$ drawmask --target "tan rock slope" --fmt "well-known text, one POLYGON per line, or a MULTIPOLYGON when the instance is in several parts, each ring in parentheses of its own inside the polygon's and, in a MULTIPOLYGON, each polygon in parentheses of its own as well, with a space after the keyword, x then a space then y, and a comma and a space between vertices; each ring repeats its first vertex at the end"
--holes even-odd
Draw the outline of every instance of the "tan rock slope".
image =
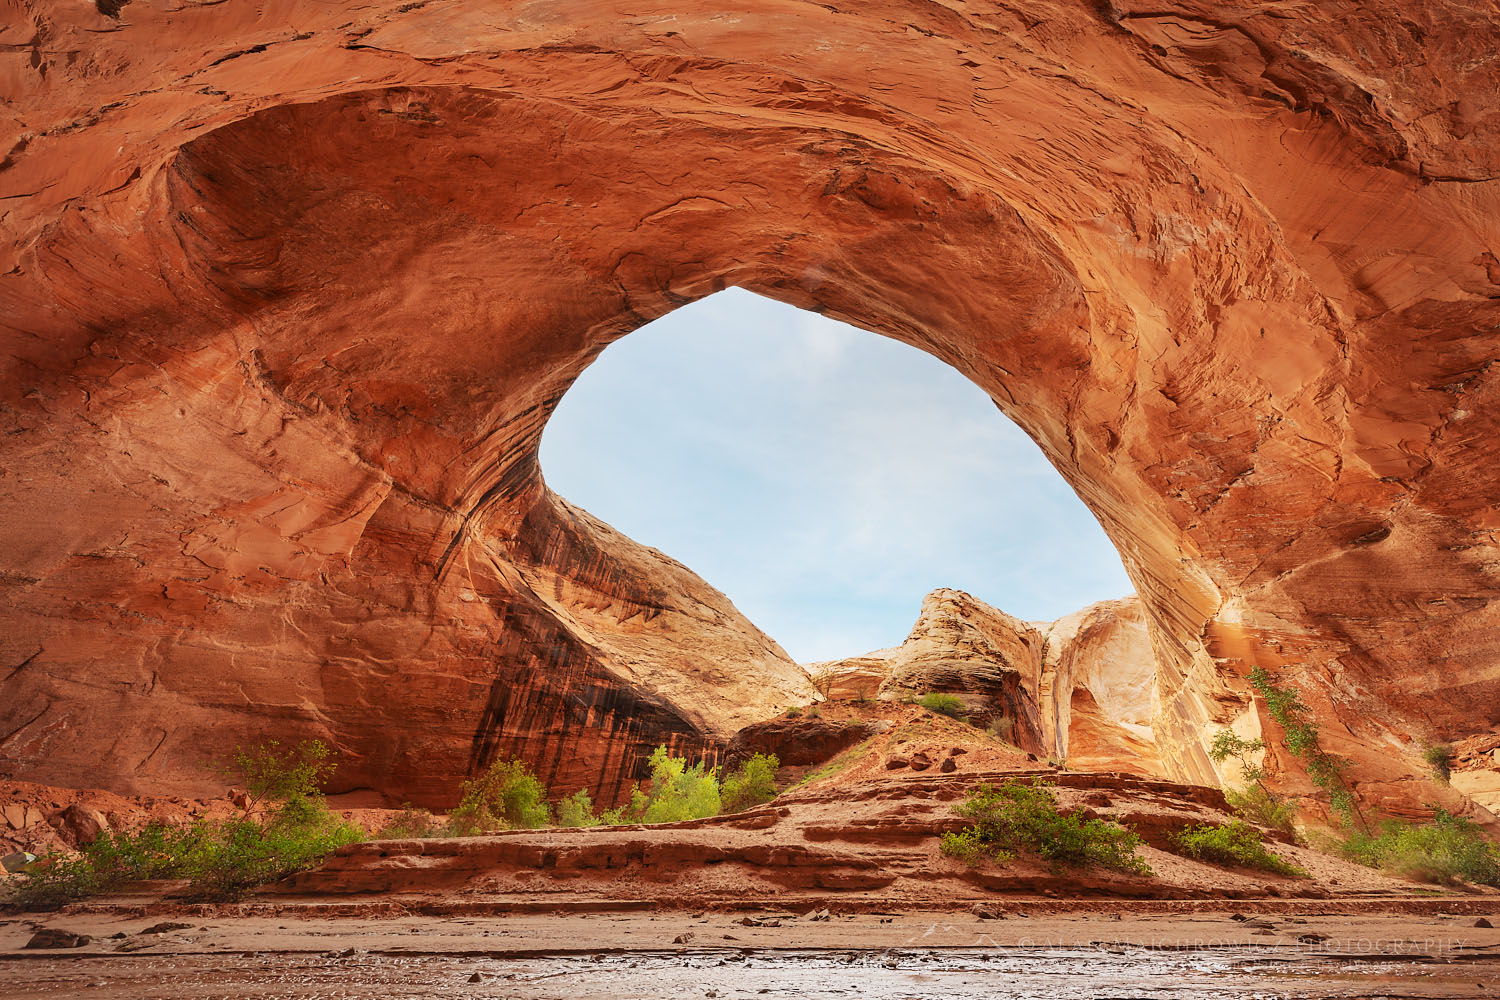
POLYGON ((0 14, 0 423, 0 773, 117 788, 202 784, 206 749, 265 729, 330 736, 355 762, 345 777, 417 800, 493 751, 525 748, 558 784, 616 785, 636 745, 673 734, 687 744, 803 689, 793 665, 699 580, 549 496, 536 465, 537 442, 555 400, 609 341, 693 298, 736 284, 914 344, 957 367, 1037 440, 1116 542, 1140 597, 1159 672, 1153 735, 1171 775, 1209 780, 1203 735, 1225 722, 1260 729, 1242 677, 1259 664, 1301 687, 1369 800, 1420 803, 1430 792, 1416 746, 1491 732, 1500 722, 1500 418, 1496 332, 1500 311, 1500 22, 1493 0, 1297 4, 1205 2, 826 4, 780 0, 667 8, 610 0, 508 4, 108 4, 32 0, 0 14))

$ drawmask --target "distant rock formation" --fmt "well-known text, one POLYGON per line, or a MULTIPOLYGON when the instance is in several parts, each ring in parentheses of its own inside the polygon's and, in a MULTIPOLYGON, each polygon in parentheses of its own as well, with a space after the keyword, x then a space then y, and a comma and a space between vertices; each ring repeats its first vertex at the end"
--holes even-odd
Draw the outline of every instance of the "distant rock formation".
POLYGON ((830 700, 911 700, 932 692, 956 694, 964 703, 966 717, 979 726, 995 725, 1014 745, 1079 767, 1161 776, 1171 768, 1160 759, 1152 728, 1156 705, 1156 664, 1145 629, 1141 604, 1135 597, 1100 603, 1053 623, 1025 623, 961 591, 944 588, 926 595, 917 621, 902 646, 847 659, 807 664, 814 686, 830 700))

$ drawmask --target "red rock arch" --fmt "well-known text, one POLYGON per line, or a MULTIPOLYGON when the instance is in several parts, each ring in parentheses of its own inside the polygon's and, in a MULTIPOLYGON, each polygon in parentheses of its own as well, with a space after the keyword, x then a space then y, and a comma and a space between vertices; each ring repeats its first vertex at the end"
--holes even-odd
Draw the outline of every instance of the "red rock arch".
POLYGON ((15 204, 0 293, 8 304, 5 486, 8 702, 0 711, 5 770, 47 781, 199 785, 181 761, 208 742, 273 724, 327 732, 352 752, 344 777, 418 800, 495 749, 525 750, 559 784, 617 785, 635 740, 697 740, 802 689, 778 650, 686 570, 623 539, 544 490, 534 456, 547 412, 574 377, 610 340, 682 303, 732 283, 846 320, 933 352, 980 385, 1034 438, 1102 521, 1146 603, 1162 670, 1159 733, 1183 776, 1210 777, 1198 738, 1245 709, 1236 676, 1257 662, 1308 682, 1371 796, 1410 773, 1393 747, 1413 735, 1459 735, 1497 723, 1493 394, 1497 117, 1479 106, 1410 124, 1454 94, 1493 92, 1494 70, 1462 56, 1487 30, 1444 4, 1425 7, 1420 34, 1436 76, 1409 81, 1391 19, 1367 4, 1336 19, 1290 23, 1236 10, 1150 15, 1059 6, 1044 22, 1001 10, 843 13, 793 4, 746 24, 739 12, 664 16, 555 4, 539 12, 377 11, 351 27, 309 8, 294 29, 222 11, 125 11, 111 33, 89 37, 59 9, 38 37, 54 71, 22 108, 32 129, 0 176, 15 204), (114 72, 94 77, 58 56, 70 44, 114 72), (171 42, 146 59, 137 47, 148 28, 171 42), (749 699, 749 667, 781 679, 749 699))

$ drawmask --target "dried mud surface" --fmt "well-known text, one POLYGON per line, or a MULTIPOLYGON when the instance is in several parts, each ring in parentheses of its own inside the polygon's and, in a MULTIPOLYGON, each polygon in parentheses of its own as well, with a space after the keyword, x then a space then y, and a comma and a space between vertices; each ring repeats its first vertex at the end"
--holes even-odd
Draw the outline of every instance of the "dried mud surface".
POLYGON ((1037 914, 987 921, 907 913, 833 916, 813 921, 787 912, 777 927, 745 927, 730 915, 674 913, 577 917, 395 918, 386 920, 206 917, 165 933, 145 935, 149 917, 66 915, 48 921, 99 937, 101 945, 63 954, 20 950, 31 928, 13 921, 0 923, 0 971, 14 1000, 84 995, 156 1000, 278 997, 359 998, 586 998, 803 996, 812 998, 1017 997, 1053 998, 1344 997, 1479 997, 1500 971, 1500 931, 1473 929, 1471 918, 1435 914, 1423 917, 1279 916, 1256 928, 1224 911, 1184 916, 1142 916, 1107 908, 1093 914, 1062 916, 1037 914))

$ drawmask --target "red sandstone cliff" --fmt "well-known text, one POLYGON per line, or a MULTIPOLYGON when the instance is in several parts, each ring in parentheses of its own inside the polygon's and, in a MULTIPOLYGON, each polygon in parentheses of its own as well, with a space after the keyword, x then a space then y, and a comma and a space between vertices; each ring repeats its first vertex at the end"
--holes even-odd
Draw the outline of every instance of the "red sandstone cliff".
POLYGON ((624 771, 622 727, 694 739, 740 712, 737 663, 773 671, 767 703, 801 683, 777 651, 678 566, 633 547, 546 493, 534 457, 548 411, 577 374, 611 340, 684 302, 735 283, 909 342, 956 366, 1034 437, 1110 533, 1137 588, 1159 671, 1154 733, 1179 777, 1211 778, 1200 734, 1229 721, 1259 728, 1242 677, 1259 664, 1301 687, 1371 800, 1421 802, 1430 790, 1415 747, 1500 726, 1500 365, 1500 10, 1492 0, 1267 5, 1232 2, 828 5, 780 0, 667 10, 614 0, 498 5, 462 3, 108 5, 30 0, 0 14, 0 609, 0 773, 120 788, 199 781, 192 760, 210 744, 279 726, 331 735, 357 763, 344 773, 416 798, 487 750, 523 746, 573 779, 608 785, 624 771))

